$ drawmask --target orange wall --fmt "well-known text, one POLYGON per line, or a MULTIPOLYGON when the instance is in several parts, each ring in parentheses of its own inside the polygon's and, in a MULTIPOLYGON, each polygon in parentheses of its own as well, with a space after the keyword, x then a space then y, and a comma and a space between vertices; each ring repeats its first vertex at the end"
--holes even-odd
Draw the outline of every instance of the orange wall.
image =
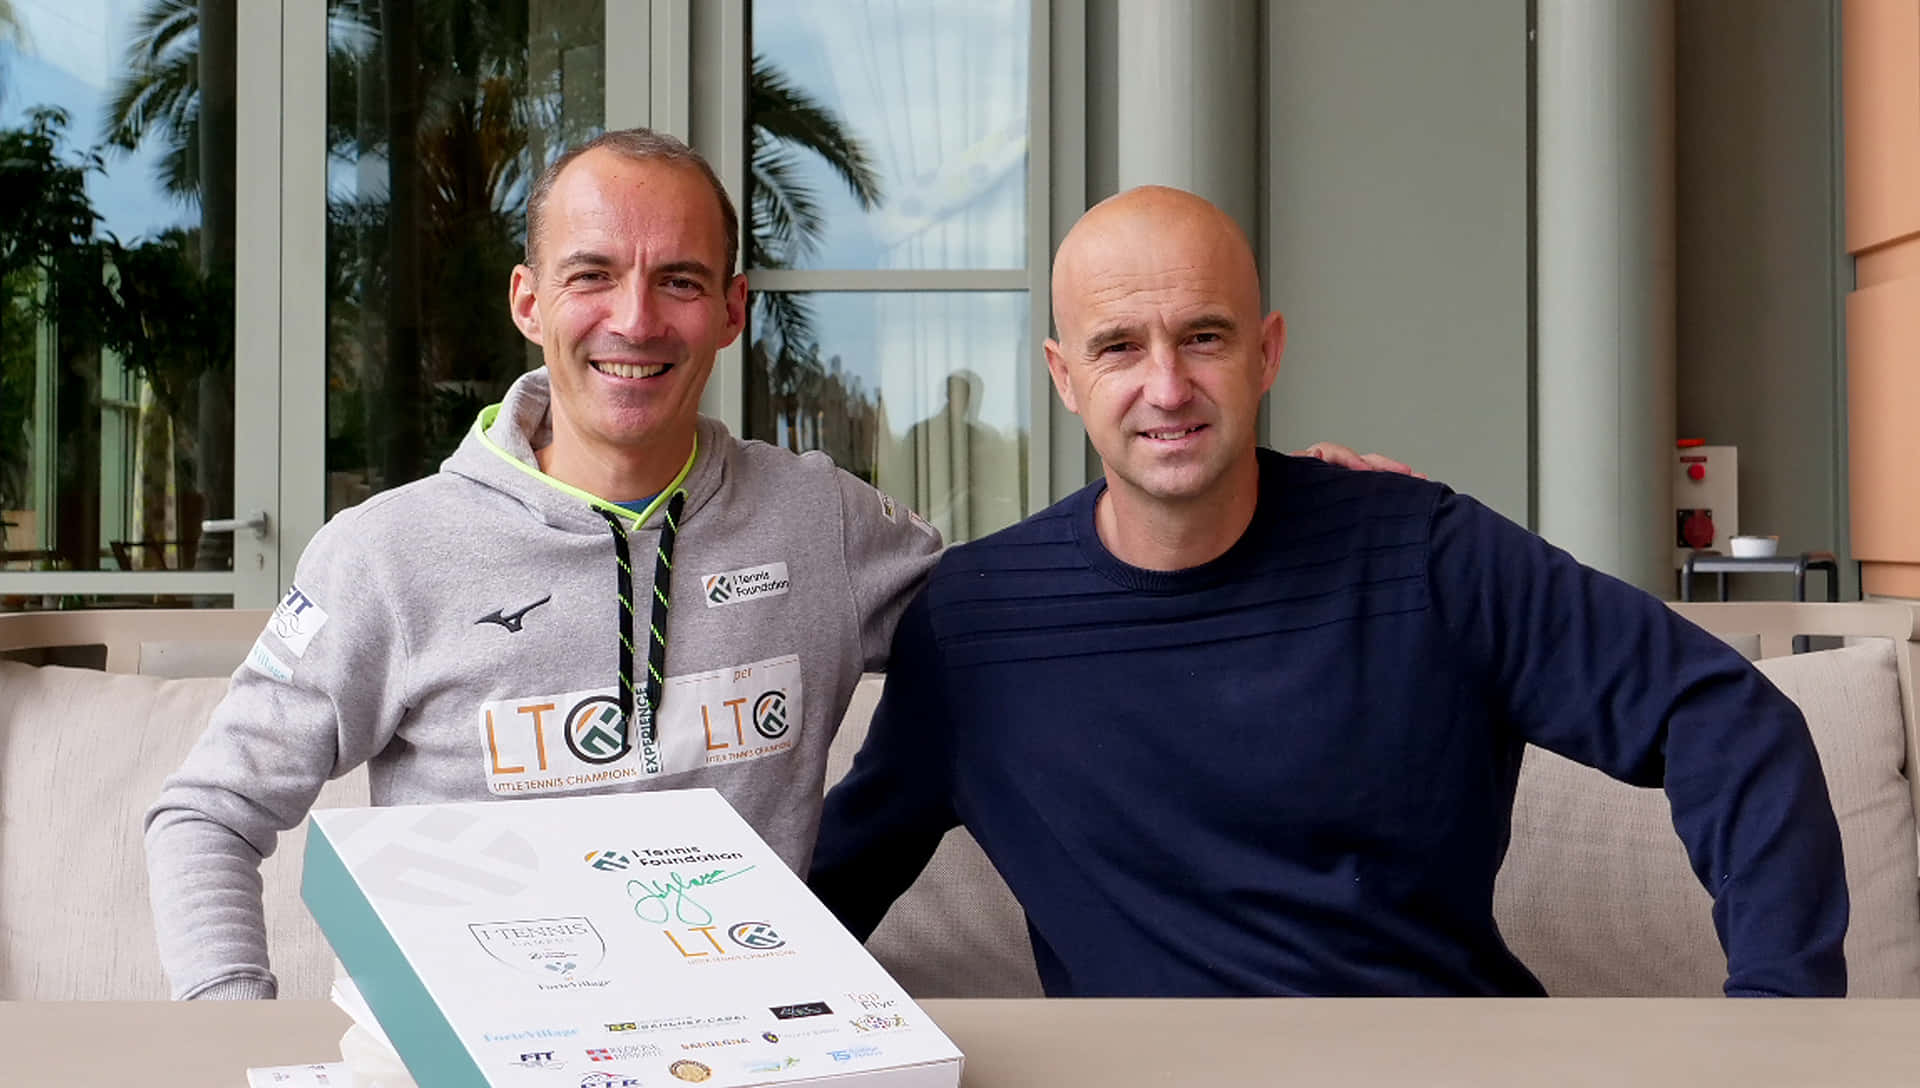
POLYGON ((1863 590, 1876 594, 1920 598, 1920 298, 1920 0, 1842 0, 1842 27, 1847 249, 1856 259, 1856 288, 1847 299, 1849 465, 1853 555, 1863 563, 1863 590))

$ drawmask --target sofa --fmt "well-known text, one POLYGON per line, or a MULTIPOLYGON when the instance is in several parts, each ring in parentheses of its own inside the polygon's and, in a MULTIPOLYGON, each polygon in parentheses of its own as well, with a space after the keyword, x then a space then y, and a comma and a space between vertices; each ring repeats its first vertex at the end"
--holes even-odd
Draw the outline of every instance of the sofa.
MULTIPOLYGON (((243 611, 57 613, 0 615, 0 658, 0 702, 0 1000, 161 999, 168 993, 152 945, 139 817, 191 745, 268 614, 243 611)), ((1842 831, 1854 912, 1847 947, 1855 996, 1920 996, 1920 792, 1906 770, 1915 765, 1915 610, 1896 604, 1676 604, 1687 617, 1758 653, 1760 669, 1805 711, 1821 753, 1842 831), (1847 639, 1839 649, 1789 656, 1794 633, 1847 639)), ((1663 794, 1622 785, 1545 752, 1529 750, 1523 769, 1509 854, 1496 890, 1495 913, 1511 946, 1555 995, 1685 996, 1717 994, 1725 968, 1701 890, 1672 831, 1663 794)), ((868 943, 907 989, 919 997, 1035 997, 1039 992, 1022 913, 966 832, 956 830, 868 943)), ((270 948, 284 997, 321 997, 331 981, 331 955, 297 899, 301 831, 295 830, 263 866, 270 948)), ((830 757, 829 780, 844 774, 877 700, 880 677, 863 680, 830 757)), ((365 772, 354 772, 322 791, 322 808, 366 804, 365 772)))
MULTIPOLYGON (((180 764, 270 613, 250 610, 155 610, 0 614, 0 666, 0 1000, 163 1000, 170 996, 155 949, 145 870, 142 818, 167 775, 180 764)), ((324 998, 332 981, 332 954, 297 896, 304 827, 287 834, 263 867, 269 948, 286 997, 324 998)), ((365 772, 361 770, 327 786, 317 804, 322 807, 364 806, 368 801, 365 772)))

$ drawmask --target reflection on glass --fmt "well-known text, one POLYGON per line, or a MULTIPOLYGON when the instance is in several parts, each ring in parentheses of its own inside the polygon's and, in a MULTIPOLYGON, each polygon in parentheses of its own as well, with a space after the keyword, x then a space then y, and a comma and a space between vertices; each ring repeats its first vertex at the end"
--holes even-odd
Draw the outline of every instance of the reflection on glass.
POLYGON ((750 267, 846 269, 1020 268, 1025 266, 1029 8, 1026 0, 934 0, 906 5, 890 0, 758 0, 752 6, 753 63, 750 90, 750 267))
POLYGON ((1018 521, 1025 509, 1029 418, 1026 391, 1030 364, 1027 296, 1021 291, 784 294, 782 301, 806 307, 819 338, 792 350, 777 336, 756 331, 746 353, 746 434, 797 451, 826 450, 840 466, 903 501, 937 527, 949 543, 974 539, 1018 521))
POLYGON ((14 3, 0 4, 0 233, 0 570, 231 569, 231 541, 199 534, 201 519, 231 513, 233 486, 233 322, 236 0, 104 0, 89 4, 14 3))
POLYGON ((542 168, 569 145, 599 133, 604 117, 604 0, 329 0, 329 96, 327 513, 434 471, 471 425, 480 407, 498 400, 512 380, 537 361, 507 315, 504 292, 524 244, 526 190, 542 168))

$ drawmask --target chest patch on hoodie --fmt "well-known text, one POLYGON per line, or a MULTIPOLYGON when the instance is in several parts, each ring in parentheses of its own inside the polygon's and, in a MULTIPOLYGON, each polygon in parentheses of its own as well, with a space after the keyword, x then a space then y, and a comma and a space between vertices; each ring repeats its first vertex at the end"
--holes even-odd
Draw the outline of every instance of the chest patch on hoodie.
POLYGON ((790 583, 786 564, 782 561, 726 572, 703 575, 701 579, 702 593, 708 608, 738 604, 788 593, 790 583))
POLYGON ((657 719, 659 770, 650 773, 636 735, 622 735, 616 690, 605 688, 492 700, 479 707, 480 756, 489 791, 498 796, 523 796, 593 789, 773 756, 794 749, 802 731, 802 678, 798 655, 785 656, 701 673, 667 677, 657 719))

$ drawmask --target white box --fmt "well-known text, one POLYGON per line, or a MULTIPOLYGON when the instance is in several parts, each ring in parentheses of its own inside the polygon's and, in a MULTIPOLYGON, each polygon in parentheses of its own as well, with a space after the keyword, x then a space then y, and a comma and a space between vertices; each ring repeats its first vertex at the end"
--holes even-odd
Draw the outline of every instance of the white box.
POLYGON ((314 812, 304 865, 302 897, 421 1088, 628 1088, 703 1083, 715 1087, 792 1083, 951 1088, 960 1083, 961 1053, 716 792, 701 790, 314 812))

